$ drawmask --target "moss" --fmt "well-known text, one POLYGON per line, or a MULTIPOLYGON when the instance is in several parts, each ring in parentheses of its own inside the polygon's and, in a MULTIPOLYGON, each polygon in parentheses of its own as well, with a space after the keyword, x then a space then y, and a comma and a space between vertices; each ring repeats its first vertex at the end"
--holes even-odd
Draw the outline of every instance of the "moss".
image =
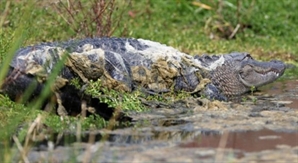
POLYGON ((80 79, 78 77, 71 79, 69 82, 69 84, 75 86, 75 88, 79 90, 82 89, 82 85, 83 86, 80 79))
POLYGON ((89 84, 87 86, 85 90, 86 95, 87 94, 92 95, 92 97, 97 98, 102 102, 107 103, 109 106, 113 107, 118 108, 124 111, 145 111, 146 107, 142 104, 139 98, 140 94, 140 92, 139 91, 129 92, 123 92, 125 91, 120 92, 115 90, 112 90, 102 86, 101 81, 102 80, 93 81, 91 80, 89 84))

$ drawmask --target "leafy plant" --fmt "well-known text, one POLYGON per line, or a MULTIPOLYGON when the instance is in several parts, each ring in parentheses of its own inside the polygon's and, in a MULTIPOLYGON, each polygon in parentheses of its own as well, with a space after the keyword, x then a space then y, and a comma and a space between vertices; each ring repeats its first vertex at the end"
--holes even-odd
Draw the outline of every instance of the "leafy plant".
POLYGON ((110 89, 102 87, 101 82, 100 80, 94 81, 91 80, 85 90, 85 93, 91 95, 95 98, 97 98, 102 102, 106 103, 110 106, 116 108, 126 111, 145 111, 146 107, 142 104, 139 98, 141 92, 137 91, 131 92, 132 93, 126 92, 120 92, 110 89))

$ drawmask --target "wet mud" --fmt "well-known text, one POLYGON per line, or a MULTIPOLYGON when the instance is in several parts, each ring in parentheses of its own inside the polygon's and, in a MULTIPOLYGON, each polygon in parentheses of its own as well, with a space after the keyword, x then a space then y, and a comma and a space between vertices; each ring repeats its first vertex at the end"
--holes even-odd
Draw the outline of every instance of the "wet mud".
POLYGON ((89 131, 83 132, 82 137, 77 137, 75 133, 69 132, 61 133, 54 135, 55 139, 48 140, 38 143, 27 155, 29 162, 129 162, 137 163, 144 162, 227 162, 239 163, 256 162, 271 163, 273 162, 298 163, 298 80, 289 80, 277 82, 262 88, 252 96, 248 94, 240 103, 234 102, 220 102, 190 97, 184 100, 176 101, 170 104, 165 104, 154 101, 148 102, 152 108, 147 113, 130 113, 134 120, 133 127, 129 127, 112 130, 89 131))

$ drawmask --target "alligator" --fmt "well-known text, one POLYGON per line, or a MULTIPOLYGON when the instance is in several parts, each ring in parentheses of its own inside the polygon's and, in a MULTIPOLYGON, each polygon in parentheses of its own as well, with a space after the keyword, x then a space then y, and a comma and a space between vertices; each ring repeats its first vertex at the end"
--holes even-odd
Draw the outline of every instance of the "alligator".
POLYGON ((206 97, 210 99, 223 100, 227 100, 231 97, 241 95, 261 86, 274 81, 283 74, 286 66, 283 62, 274 60, 267 62, 262 62, 254 60, 249 53, 240 52, 236 52, 220 55, 189 55, 171 47, 157 42, 142 39, 126 38, 89 38, 81 40, 71 40, 64 42, 48 42, 22 48, 17 51, 10 65, 10 69, 6 78, 2 85, 1 91, 6 94, 13 100, 17 100, 30 86, 34 85, 30 99, 37 97, 43 89, 46 82, 56 66, 63 61, 63 65, 52 87, 52 92, 56 95, 57 107, 61 109, 59 115, 70 114, 81 111, 81 101, 85 99, 87 107, 95 108, 95 112, 107 119, 113 114, 112 109, 97 99, 88 95, 81 89, 72 85, 70 81, 74 79, 79 79, 80 83, 88 85, 91 81, 95 81, 100 80, 102 88, 129 92, 137 90, 141 90, 147 93, 159 94, 164 92, 175 91, 183 91, 188 92, 193 95, 206 97))

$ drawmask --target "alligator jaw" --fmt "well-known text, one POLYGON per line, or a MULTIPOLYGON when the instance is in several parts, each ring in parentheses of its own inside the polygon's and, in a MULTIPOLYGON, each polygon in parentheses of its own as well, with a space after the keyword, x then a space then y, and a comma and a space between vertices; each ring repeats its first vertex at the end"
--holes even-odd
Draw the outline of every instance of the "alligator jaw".
POLYGON ((283 63, 279 61, 261 62, 256 61, 251 58, 247 62, 243 62, 241 68, 239 72, 239 80, 246 86, 251 88, 252 87, 259 87, 266 84, 270 83, 274 81, 278 78, 283 75, 284 72, 286 67, 283 63))

